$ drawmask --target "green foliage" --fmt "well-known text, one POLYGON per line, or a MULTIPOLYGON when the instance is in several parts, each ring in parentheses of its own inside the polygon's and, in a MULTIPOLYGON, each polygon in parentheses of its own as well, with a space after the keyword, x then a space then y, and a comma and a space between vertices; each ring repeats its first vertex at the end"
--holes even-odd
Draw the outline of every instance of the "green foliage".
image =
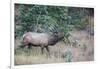
POLYGON ((37 5, 26 5, 22 4, 24 5, 19 5, 19 9, 20 15, 19 13, 19 18, 21 22, 20 24, 22 27, 22 32, 23 30, 26 31, 33 31, 37 32, 37 31, 39 27, 40 24, 42 26, 40 27, 44 30, 43 31, 49 30, 47 31, 54 31, 52 32, 57 31, 65 31, 66 29, 65 28, 67 24, 67 15, 68 17, 67 12, 67 8, 65 7, 61 7, 53 6, 55 7, 50 6, 46 6, 42 5, 41 6, 37 5), (60 28, 59 29, 59 30, 56 29, 60 28))
POLYGON ((19 11, 15 11, 15 26, 18 27, 16 26, 21 26, 20 28, 15 28, 15 35, 18 37, 22 36, 24 33, 24 32, 28 31, 39 32, 46 32, 50 33, 57 32, 64 32, 65 34, 64 40, 65 42, 68 41, 68 37, 70 37, 66 35, 70 34, 68 33, 74 29, 72 26, 72 25, 76 28, 80 29, 84 29, 86 27, 87 23, 86 19, 84 18, 87 16, 88 12, 88 10, 84 8, 76 8, 60 6, 52 6, 40 5, 36 5, 20 4, 15 4, 15 10, 17 9, 19 11), (19 8, 16 8, 17 7, 19 8), (19 14, 16 14, 17 13, 19 14))
POLYGON ((82 20, 78 19, 76 20, 75 21, 75 27, 78 29, 85 29, 87 25, 86 21, 81 19, 82 20))
POLYGON ((76 27, 74 28, 81 29, 85 29, 87 25, 88 21, 87 21, 86 17, 89 16, 90 12, 88 9, 90 8, 82 8, 76 7, 78 8, 72 7, 67 9, 69 9, 69 10, 68 14, 69 12, 68 20, 69 24, 72 24, 76 27))

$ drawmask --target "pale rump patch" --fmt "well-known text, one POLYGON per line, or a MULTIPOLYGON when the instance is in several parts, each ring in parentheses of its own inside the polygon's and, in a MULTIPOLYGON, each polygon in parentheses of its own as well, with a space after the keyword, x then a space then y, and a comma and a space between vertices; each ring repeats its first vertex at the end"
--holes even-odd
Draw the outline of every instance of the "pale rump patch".
POLYGON ((28 43, 29 42, 35 44, 40 44, 47 45, 48 43, 48 41, 49 35, 44 33, 35 33, 29 32, 23 35, 24 40, 25 38, 24 43, 28 43))

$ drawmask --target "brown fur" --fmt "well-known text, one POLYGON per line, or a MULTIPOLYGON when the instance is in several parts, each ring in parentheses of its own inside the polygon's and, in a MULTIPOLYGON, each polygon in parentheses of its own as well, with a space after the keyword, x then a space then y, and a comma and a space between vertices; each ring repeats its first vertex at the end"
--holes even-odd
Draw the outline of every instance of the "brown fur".
POLYGON ((36 33, 28 32, 24 34, 23 37, 23 42, 26 47, 27 45, 29 49, 30 48, 33 46, 37 47, 41 47, 42 52, 43 54, 43 49, 46 48, 46 49, 49 53, 49 49, 48 46, 54 45, 62 39, 63 39, 64 35, 63 33, 59 33, 50 35, 46 33, 36 33))

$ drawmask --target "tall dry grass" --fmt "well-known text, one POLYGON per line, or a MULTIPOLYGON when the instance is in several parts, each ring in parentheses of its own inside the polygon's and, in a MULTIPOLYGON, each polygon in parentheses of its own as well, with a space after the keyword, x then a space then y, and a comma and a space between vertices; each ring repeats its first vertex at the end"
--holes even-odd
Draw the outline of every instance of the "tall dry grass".
MULTIPOLYGON (((32 47, 32 49, 20 48, 16 47, 15 51, 14 62, 15 60, 15 65, 24 65, 28 64, 26 65, 33 64, 38 64, 53 63, 58 63, 67 62, 71 62, 86 61, 93 61, 94 59, 94 37, 90 35, 85 31, 75 31, 71 32, 72 35, 70 39, 74 40, 78 40, 78 42, 75 47, 74 45, 70 46, 71 44, 66 44, 63 42, 62 41, 57 43, 55 46, 49 46, 50 51, 50 55, 49 56, 47 52, 44 48, 44 54, 41 54, 41 48, 39 47, 32 47)), ((18 40, 20 39, 17 39, 15 44, 16 46, 20 45, 21 41, 18 40)), ((70 40, 71 43, 74 42, 70 40)))
POLYGON ((44 52, 42 55, 41 50, 41 48, 39 47, 33 47, 32 49, 28 49, 22 48, 23 49, 18 48, 20 49, 15 49, 15 65, 18 65, 23 64, 21 65, 28 64, 38 64, 51 63, 55 63, 64 62, 67 60, 63 57, 64 55, 63 53, 62 55, 62 50, 67 48, 62 46, 64 45, 60 45, 58 44, 55 46, 48 47, 50 48, 50 55, 48 55, 48 53, 44 48, 44 52))

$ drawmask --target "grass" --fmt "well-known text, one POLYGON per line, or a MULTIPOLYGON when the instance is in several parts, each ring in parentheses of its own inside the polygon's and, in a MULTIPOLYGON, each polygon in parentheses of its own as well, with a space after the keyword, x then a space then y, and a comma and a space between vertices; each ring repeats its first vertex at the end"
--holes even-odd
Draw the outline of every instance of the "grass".
POLYGON ((35 64, 39 64, 54 63, 58 63, 67 62, 71 62, 86 61, 93 61, 94 59, 94 40, 93 36, 91 36, 84 31, 75 31, 71 33, 73 37, 74 37, 79 40, 80 47, 79 45, 74 46, 70 46, 70 44, 66 44, 63 42, 59 42, 54 46, 49 46, 50 51, 50 55, 49 56, 47 52, 44 48, 44 54, 41 54, 41 48, 39 47, 32 47, 32 49, 29 49, 17 47, 17 46, 21 46, 20 43, 22 42, 18 41, 21 39, 16 40, 15 47, 16 45, 15 51, 14 62, 15 60, 15 65, 24 65, 28 64, 26 65, 35 64))
MULTIPOLYGON (((51 53, 50 51, 50 55, 49 56, 46 50, 44 50, 44 54, 41 54, 41 50, 40 47, 35 47, 29 50, 30 49, 20 48, 15 50, 15 65, 19 65, 22 64, 20 65, 31 64, 39 64, 50 63, 54 63, 65 62, 65 60, 66 59, 62 58, 61 51, 60 47, 58 47, 54 46, 55 49, 52 48, 54 47, 50 47, 51 53), (51 51, 51 49, 52 49, 52 50, 51 51)), ((63 47, 62 46, 62 48, 63 48, 63 47)))

